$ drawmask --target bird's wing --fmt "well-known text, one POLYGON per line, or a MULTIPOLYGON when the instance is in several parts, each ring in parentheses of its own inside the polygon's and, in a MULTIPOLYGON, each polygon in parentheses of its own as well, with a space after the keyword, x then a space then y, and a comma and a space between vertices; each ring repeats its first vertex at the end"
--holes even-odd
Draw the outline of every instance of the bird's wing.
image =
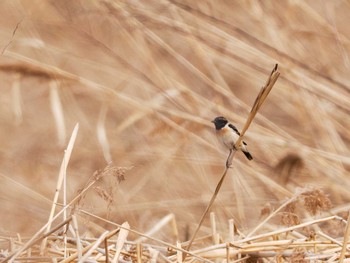
POLYGON ((236 134, 240 135, 240 133, 234 125, 230 124, 228 125, 234 132, 235 130, 236 134))
MULTIPOLYGON (((237 135, 240 135, 240 133, 234 125, 230 124, 228 126, 234 131, 235 131, 237 135)), ((243 144, 246 145, 247 145, 246 142, 243 141, 243 144)))

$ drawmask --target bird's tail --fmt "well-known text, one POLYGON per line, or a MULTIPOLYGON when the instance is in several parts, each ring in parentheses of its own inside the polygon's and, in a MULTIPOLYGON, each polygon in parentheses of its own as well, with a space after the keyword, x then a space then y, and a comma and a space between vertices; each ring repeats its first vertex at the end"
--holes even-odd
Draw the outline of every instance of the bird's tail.
POLYGON ((242 151, 247 158, 248 160, 252 160, 253 158, 251 154, 247 151, 242 150, 242 151))

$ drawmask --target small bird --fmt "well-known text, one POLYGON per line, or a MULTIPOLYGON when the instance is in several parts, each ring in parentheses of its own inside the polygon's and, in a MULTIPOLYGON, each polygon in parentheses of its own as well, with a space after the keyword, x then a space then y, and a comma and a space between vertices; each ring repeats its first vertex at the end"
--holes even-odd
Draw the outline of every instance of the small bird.
MULTIPOLYGON (((235 126, 230 123, 225 117, 220 116, 215 118, 215 119, 211 122, 215 124, 216 132, 217 135, 226 147, 232 152, 234 150, 238 150, 235 148, 235 144, 240 135, 240 133, 235 126)), ((252 160, 253 158, 252 156, 247 149, 246 145, 248 145, 243 141, 242 140, 239 146, 239 150, 241 150, 247 158, 248 160, 252 160)))

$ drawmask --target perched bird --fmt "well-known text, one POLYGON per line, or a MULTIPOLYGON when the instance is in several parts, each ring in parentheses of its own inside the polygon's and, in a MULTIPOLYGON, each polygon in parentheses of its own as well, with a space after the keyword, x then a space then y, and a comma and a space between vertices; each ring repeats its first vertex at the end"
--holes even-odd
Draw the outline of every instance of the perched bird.
MULTIPOLYGON (((235 126, 230 123, 225 117, 219 116, 221 117, 217 117, 211 122, 215 124, 216 132, 217 135, 226 147, 232 152, 234 150, 238 150, 235 148, 235 144, 240 135, 240 133, 235 126)), ((247 158, 248 160, 252 160, 254 158, 252 156, 247 149, 246 145, 248 145, 243 141, 242 140, 238 148, 238 149, 242 151, 247 158)))

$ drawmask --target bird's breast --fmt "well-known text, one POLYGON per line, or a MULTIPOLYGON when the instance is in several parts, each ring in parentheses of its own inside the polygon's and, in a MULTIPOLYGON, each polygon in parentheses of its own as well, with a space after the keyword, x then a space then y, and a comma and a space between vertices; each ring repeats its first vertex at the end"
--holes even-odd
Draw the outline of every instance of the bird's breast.
POLYGON ((219 138, 220 138, 224 145, 230 149, 232 149, 239 136, 239 135, 236 134, 232 129, 228 127, 225 127, 217 131, 217 134, 219 138))

